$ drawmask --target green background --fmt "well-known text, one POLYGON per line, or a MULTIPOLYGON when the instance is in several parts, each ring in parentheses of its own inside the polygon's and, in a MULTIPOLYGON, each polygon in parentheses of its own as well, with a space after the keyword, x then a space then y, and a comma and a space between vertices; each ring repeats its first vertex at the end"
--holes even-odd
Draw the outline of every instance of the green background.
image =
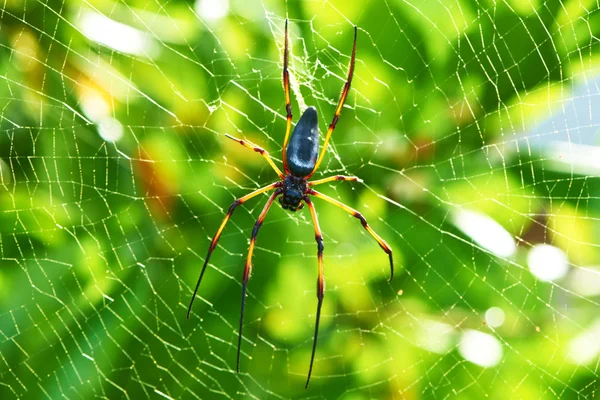
MULTIPOLYGON (((553 116, 572 95, 574 84, 585 84, 599 67, 600 14, 594 1, 310 1, 230 1, 229 15, 213 22, 199 15, 192 2, 7 0, 0 11, 0 389, 1 398, 335 398, 352 399, 599 398, 599 357, 581 366, 569 357, 569 345, 596 323, 599 299, 579 294, 568 284, 574 272, 599 263, 600 184, 594 175, 550 169, 551 156, 522 138, 538 123, 553 116), (325 184, 321 191, 358 209, 395 251, 397 277, 389 284, 387 257, 356 220, 325 202, 315 201, 324 234, 326 289, 318 351, 311 386, 304 389, 311 349, 315 309, 316 247, 308 209, 292 214, 274 205, 259 235, 247 300, 240 375, 235 373, 241 275, 252 225, 267 198, 265 194, 239 208, 212 257, 190 320, 185 311, 210 241, 232 200, 277 178, 260 156, 224 138, 225 133, 245 138, 267 149, 279 164, 285 125, 285 110, 281 78, 284 18, 290 17, 292 104, 295 121, 307 105, 317 106, 322 136, 333 113, 349 62, 353 23, 358 26, 357 64, 352 90, 317 178, 335 174, 357 175, 365 182, 325 184), (463 208, 487 214, 505 228, 519 245, 513 257, 497 257, 457 229, 452 219, 463 208), (152 52, 136 55, 116 51, 87 37, 81 21, 92 12, 137 29, 151 44, 152 52), (554 244, 568 255, 570 274, 556 282, 540 282, 527 269, 527 251, 538 243, 554 244), (499 364, 486 369, 465 360, 458 350, 461 333, 475 329, 495 337, 504 350, 499 364), (123 126, 123 137, 115 142, 102 140, 89 102, 123 126), (501 307, 507 318, 501 327, 486 326, 484 314, 490 307, 501 307), (437 353, 422 343, 443 344, 437 353)), ((552 132, 534 134, 537 139, 551 138, 552 132)))

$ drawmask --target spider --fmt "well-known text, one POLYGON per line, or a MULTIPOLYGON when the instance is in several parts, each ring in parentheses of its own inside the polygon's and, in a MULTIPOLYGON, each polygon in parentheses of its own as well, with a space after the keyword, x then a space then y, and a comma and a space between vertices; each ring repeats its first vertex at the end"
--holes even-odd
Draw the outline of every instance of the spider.
POLYGON ((316 191, 311 187, 333 181, 360 181, 358 177, 337 175, 314 181, 309 181, 323 160, 330 138, 335 128, 350 88, 354 71, 357 36, 357 26, 354 27, 354 39, 347 79, 341 93, 333 119, 327 131, 323 148, 319 157, 319 136, 317 110, 311 106, 305 110, 290 136, 292 121, 292 112, 290 101, 288 62, 289 55, 288 44, 288 22, 286 18, 284 52, 283 80, 287 117, 286 131, 282 151, 283 166, 285 173, 281 172, 265 150, 247 141, 235 138, 229 135, 225 136, 258 153, 264 157, 279 177, 279 181, 254 191, 234 201, 229 209, 211 242, 188 308, 187 317, 189 319, 195 297, 212 254, 226 225, 236 208, 250 199, 268 191, 274 190, 256 221, 252 233, 242 279, 242 293, 237 352, 237 362, 236 369, 239 374, 243 319, 247 285, 252 267, 251 262, 257 235, 272 204, 278 198, 282 208, 294 212, 302 209, 305 203, 308 206, 314 226, 318 252, 317 309, 312 351, 305 389, 309 385, 316 351, 321 309, 324 295, 323 252, 324 246, 316 211, 310 196, 319 198, 339 207, 359 219, 362 225, 388 255, 391 269, 390 282, 393 277, 394 271, 392 251, 386 242, 372 230, 365 219, 359 212, 340 202, 326 195, 316 191))

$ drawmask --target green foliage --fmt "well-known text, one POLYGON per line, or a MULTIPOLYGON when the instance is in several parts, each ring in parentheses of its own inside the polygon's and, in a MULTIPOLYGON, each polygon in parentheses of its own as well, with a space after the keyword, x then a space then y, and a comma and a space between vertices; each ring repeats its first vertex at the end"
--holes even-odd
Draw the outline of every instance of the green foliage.
MULTIPOLYGON (((581 271, 597 276, 600 186, 595 175, 554 169, 544 146, 531 144, 527 135, 540 122, 555 115, 571 97, 573 86, 592 79, 598 67, 599 12, 593 2, 421 1, 417 4, 392 0, 307 2, 230 1, 229 16, 211 21, 189 2, 129 2, 56 0, 36 3, 10 0, 0 13, 0 397, 213 398, 498 398, 597 398, 598 394, 597 295, 579 293, 575 281, 581 271), (394 250, 397 278, 389 284, 387 258, 355 219, 325 203, 315 200, 325 238, 326 294, 313 379, 307 392, 303 388, 310 356, 315 312, 316 247, 308 209, 292 214, 273 206, 258 238, 246 307, 241 373, 235 372, 241 272, 252 226, 266 198, 262 196, 238 208, 213 255, 190 319, 184 314, 211 239, 232 200, 277 178, 261 157, 225 138, 224 133, 245 138, 268 150, 279 165, 285 126, 285 107, 281 80, 284 16, 290 17, 292 104, 295 121, 308 104, 317 106, 322 134, 330 122, 349 61, 353 23, 359 27, 356 73, 352 89, 318 177, 336 174, 358 175, 365 183, 332 183, 321 190, 359 210, 394 250), (464 210, 493 219, 518 247, 509 255, 499 255, 458 226, 464 210), (570 267, 566 278, 546 283, 529 272, 528 251, 541 242, 563 249, 570 267), (501 359, 486 369, 464 355, 461 342, 469 330, 482 331, 501 346, 501 359), (490 307, 502 308, 505 323, 491 327, 485 316, 490 307), (130 42, 138 39, 139 55, 113 48, 130 42), (582 342, 591 359, 581 362, 573 354, 582 342), (106 18, 129 28, 121 33, 106 18), (119 32, 116 43, 101 44, 119 32), (122 138, 110 138, 122 127, 122 138)), ((534 133, 533 139, 551 142, 553 132, 534 133)))

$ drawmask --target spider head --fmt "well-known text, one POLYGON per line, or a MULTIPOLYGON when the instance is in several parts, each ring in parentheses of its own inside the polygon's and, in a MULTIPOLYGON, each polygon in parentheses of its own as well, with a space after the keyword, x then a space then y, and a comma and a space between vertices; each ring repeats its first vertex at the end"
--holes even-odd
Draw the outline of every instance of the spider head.
POLYGON ((287 209, 293 212, 300 210, 304 207, 304 202, 302 204, 303 194, 298 191, 294 190, 290 190, 283 193, 285 194, 278 198, 282 208, 287 209))
POLYGON ((304 207, 303 199, 307 188, 306 179, 289 174, 284 180, 283 187, 283 193, 281 197, 279 197, 279 201, 282 207, 293 212, 300 210, 304 207))

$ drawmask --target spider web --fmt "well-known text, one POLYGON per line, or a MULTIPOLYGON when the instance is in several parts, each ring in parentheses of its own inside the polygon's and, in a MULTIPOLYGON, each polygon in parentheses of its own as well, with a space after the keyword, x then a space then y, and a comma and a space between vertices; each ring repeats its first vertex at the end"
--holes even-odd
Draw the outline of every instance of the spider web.
POLYGON ((405 1, 395 0, 303 2, 240 1, 154 2, 5 1, 0 12, 0 227, 0 386, 3 398, 160 398, 508 398, 598 398, 600 357, 600 263, 598 241, 600 208, 599 7, 595 1, 405 1), (355 219, 330 205, 314 200, 325 237, 326 290, 314 374, 308 391, 303 389, 309 362, 315 315, 316 246, 308 210, 290 214, 273 206, 258 238, 246 307, 240 375, 235 372, 241 274, 251 228, 267 197, 261 196, 238 208, 211 260, 190 320, 185 319, 186 308, 211 239, 232 200, 277 178, 261 157, 224 137, 226 133, 252 141, 270 151, 278 163, 286 123, 281 78, 284 17, 290 17, 292 103, 295 121, 308 104, 318 108, 321 134, 331 119, 349 62, 353 23, 359 27, 356 71, 353 86, 327 154, 316 178, 336 174, 358 175, 364 182, 325 184, 321 191, 358 209, 393 249, 398 271, 390 284, 386 256, 355 219))

